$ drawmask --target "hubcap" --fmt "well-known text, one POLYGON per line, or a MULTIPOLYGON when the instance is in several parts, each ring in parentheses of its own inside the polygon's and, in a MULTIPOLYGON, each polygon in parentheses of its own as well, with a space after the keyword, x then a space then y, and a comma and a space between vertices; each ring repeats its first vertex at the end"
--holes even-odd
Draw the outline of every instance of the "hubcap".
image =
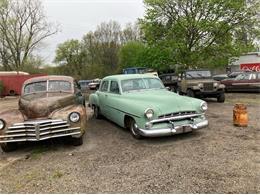
POLYGON ((131 128, 131 130, 134 135, 139 135, 136 133, 137 127, 136 123, 134 123, 131 128))

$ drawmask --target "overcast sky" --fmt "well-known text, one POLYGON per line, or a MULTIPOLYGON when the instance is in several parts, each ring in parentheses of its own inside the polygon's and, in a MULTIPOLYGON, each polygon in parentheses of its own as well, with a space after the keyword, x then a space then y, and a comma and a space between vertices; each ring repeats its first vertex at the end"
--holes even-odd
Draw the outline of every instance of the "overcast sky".
POLYGON ((144 8, 142 0, 42 0, 45 12, 50 22, 60 24, 61 28, 61 32, 45 40, 45 45, 40 51, 40 55, 44 58, 47 63, 51 63, 53 61, 55 54, 55 50, 58 44, 63 42, 69 39, 81 39, 87 32, 91 30, 95 30, 96 26, 100 24, 101 22, 113 20, 117 21, 123 26, 127 23, 131 22, 135 22, 138 18, 142 17, 144 13, 144 8))

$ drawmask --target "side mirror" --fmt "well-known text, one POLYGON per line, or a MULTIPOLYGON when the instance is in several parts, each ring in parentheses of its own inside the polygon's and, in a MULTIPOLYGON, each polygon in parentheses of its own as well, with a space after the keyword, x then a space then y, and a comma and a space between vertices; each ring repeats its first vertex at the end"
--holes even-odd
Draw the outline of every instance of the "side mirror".
POLYGON ((82 96, 82 95, 81 91, 77 91, 79 92, 76 92, 76 96, 82 96))
POLYGON ((169 92, 171 90, 170 87, 165 87, 169 92))

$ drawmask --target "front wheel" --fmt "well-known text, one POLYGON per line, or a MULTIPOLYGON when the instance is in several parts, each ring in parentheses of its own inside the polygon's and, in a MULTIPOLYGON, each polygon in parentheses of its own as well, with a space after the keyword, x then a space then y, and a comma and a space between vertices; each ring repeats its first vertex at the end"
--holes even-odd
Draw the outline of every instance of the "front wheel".
POLYGON ((1 147, 4 152, 11 152, 17 149, 17 143, 4 143, 0 145, 2 146, 1 147))
POLYGON ((176 93, 180 95, 184 95, 183 94, 180 87, 177 87, 176 93))
POLYGON ((100 110, 98 106, 95 106, 93 107, 94 111, 94 117, 97 119, 101 119, 102 117, 101 112, 100 114, 100 110))
POLYGON ((187 96, 191 97, 195 97, 194 91, 190 89, 188 89, 187 92, 187 96))
POLYGON ((140 135, 137 128, 138 128, 134 119, 131 119, 129 126, 132 136, 136 139, 142 139, 143 137, 144 136, 140 135))
POLYGON ((225 101, 225 95, 226 94, 222 93, 218 96, 217 101, 220 103, 224 103, 225 101))

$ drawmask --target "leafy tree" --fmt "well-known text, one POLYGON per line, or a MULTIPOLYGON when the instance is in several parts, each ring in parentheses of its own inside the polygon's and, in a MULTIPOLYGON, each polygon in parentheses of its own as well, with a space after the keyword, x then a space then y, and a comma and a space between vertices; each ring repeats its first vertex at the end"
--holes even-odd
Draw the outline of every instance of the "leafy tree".
POLYGON ((81 43, 77 40, 71 39, 73 40, 69 40, 59 45, 56 51, 56 53, 55 62, 56 62, 60 63, 62 72, 72 75, 76 77, 80 77, 82 71, 84 67, 84 59, 85 55, 82 51, 82 47, 81 43))
POLYGON ((145 0, 146 12, 144 18, 140 20, 141 28, 143 30, 145 41, 154 48, 165 48, 168 52, 169 64, 173 63, 194 66, 213 66, 226 65, 228 57, 250 50, 254 47, 253 41, 258 38, 259 28, 259 17, 255 17, 259 10, 259 1, 253 1, 247 4, 245 0, 238 0, 236 1, 230 0, 145 0), (253 30, 243 31, 250 23, 253 30), (245 35, 244 39, 240 39, 241 32, 245 35))
POLYGON ((141 42, 134 41, 130 41, 121 47, 119 54, 119 60, 120 66, 119 70, 121 73, 121 70, 125 68, 130 67, 142 66, 144 64, 140 64, 140 59, 145 52, 145 45, 141 42))
POLYGON ((57 29, 54 29, 52 25, 46 21, 46 18, 43 12, 43 9, 40 1, 30 0, 2 0, 0 7, 0 59, 5 70, 14 70, 18 71, 23 69, 33 52, 39 45, 43 40, 57 32, 57 29))
POLYGON ((116 73, 118 71, 119 61, 119 52, 121 47, 125 44, 130 41, 139 39, 140 37, 139 31, 136 25, 128 24, 125 28, 121 28, 118 22, 111 21, 107 23, 102 23, 98 25, 95 31, 86 33, 81 41, 77 40, 69 40, 59 45, 56 51, 56 55, 55 62, 58 63, 61 70, 60 72, 64 72, 67 74, 82 78, 83 79, 93 79, 98 77, 101 78, 107 75, 116 73))

